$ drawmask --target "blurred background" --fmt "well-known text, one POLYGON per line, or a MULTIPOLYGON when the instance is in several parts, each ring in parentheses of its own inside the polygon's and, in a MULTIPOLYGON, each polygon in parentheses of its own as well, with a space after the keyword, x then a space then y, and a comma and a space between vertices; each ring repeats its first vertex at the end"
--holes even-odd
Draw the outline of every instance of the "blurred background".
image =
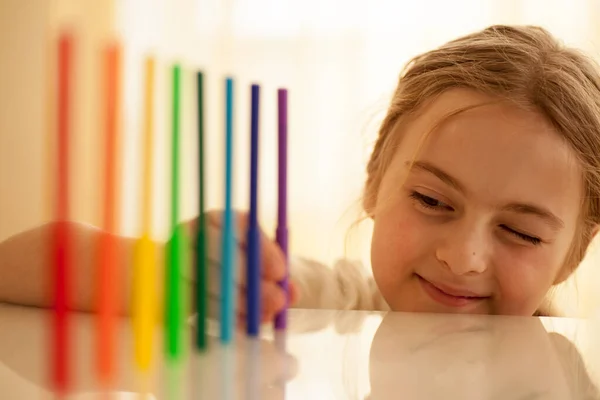
MULTIPOLYGON (((199 68, 206 72, 207 136, 207 205, 212 208, 223 207, 224 78, 230 75, 236 79, 234 206, 247 209, 249 182, 249 84, 261 83, 260 218, 264 230, 271 235, 275 228, 276 204, 276 88, 289 88, 289 202, 292 252, 330 264, 340 257, 359 259, 369 268, 370 221, 354 226, 360 217, 360 196, 365 177, 365 167, 381 121, 403 65, 413 56, 459 36, 495 24, 541 24, 567 44, 581 48, 594 58, 599 59, 600 3, 596 0, 438 0, 402 2, 395 0, 135 0, 0 0, 0 241, 51 219, 50 196, 52 189, 50 169, 55 41, 60 29, 68 28, 76 34, 76 44, 72 166, 72 218, 99 226, 100 219, 102 134, 100 50, 114 37, 122 42, 124 54, 120 192, 121 209, 120 234, 136 236, 141 228, 139 215, 141 171, 143 61, 149 53, 157 57, 156 144, 153 235, 162 241, 168 233, 169 186, 170 66, 177 61, 184 67, 183 112, 182 218, 192 218, 198 214, 193 73, 199 68)), ((600 303, 600 261, 594 247, 573 279, 557 291, 556 300, 561 308, 572 315, 586 316, 596 312, 600 303)))

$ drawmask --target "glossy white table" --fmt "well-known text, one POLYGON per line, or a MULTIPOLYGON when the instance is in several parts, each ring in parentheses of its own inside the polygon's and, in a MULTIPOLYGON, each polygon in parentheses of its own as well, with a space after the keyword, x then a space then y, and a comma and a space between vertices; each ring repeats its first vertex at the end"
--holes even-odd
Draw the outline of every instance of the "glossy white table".
MULTIPOLYGON (((118 376, 109 398, 116 399, 327 399, 449 399, 474 400, 593 399, 593 384, 600 385, 600 323, 560 318, 535 318, 379 313, 342 311, 290 310, 290 330, 284 338, 265 330, 265 340, 249 341, 241 334, 232 347, 221 347, 216 339, 208 353, 200 356, 190 352, 185 363, 178 367, 169 367, 162 362, 162 338, 157 330, 155 352, 160 360, 154 365, 152 375, 145 379, 137 374, 132 357, 133 338, 129 322, 123 318, 118 328, 119 335, 118 376), (282 350, 281 342, 285 339, 286 351, 282 350), (150 395, 140 396, 147 389, 150 395)), ((0 304, 0 400, 44 399, 53 397, 48 382, 49 311, 0 304)), ((73 318, 73 391, 67 398, 74 399, 103 398, 94 373, 94 320, 92 315, 75 314, 73 318)))

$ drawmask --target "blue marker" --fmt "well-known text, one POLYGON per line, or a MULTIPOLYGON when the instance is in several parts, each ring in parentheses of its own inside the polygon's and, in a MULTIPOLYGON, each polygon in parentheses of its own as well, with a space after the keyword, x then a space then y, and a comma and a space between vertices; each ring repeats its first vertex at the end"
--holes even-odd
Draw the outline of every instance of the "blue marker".
POLYGON ((226 141, 225 145, 226 149, 225 180, 225 206, 223 218, 222 243, 222 251, 221 258, 222 262, 221 285, 222 302, 221 305, 221 341, 226 344, 231 342, 235 318, 234 319, 235 312, 234 308, 235 300, 235 265, 236 260, 235 253, 236 248, 235 243, 235 230, 232 206, 232 167, 233 145, 233 78, 226 78, 226 141))
POLYGON ((250 169, 250 205, 247 238, 247 334, 250 336, 258 336, 260 328, 260 235, 257 212, 258 204, 258 162, 259 140, 259 85, 254 84, 251 88, 251 146, 250 169))

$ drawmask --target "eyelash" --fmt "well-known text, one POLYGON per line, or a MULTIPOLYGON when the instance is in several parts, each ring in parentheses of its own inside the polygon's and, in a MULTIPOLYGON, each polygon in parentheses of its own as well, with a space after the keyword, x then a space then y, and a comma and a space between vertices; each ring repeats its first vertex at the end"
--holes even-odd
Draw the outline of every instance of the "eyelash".
POLYGON ((418 202, 420 206, 425 208, 430 209, 441 211, 445 210, 449 211, 453 211, 453 208, 446 204, 432 197, 423 194, 416 191, 411 191, 410 197, 418 202), (438 205, 429 204, 433 202, 438 203, 438 205))
POLYGON ((502 229, 503 229, 509 233, 514 235, 517 237, 534 245, 538 245, 541 244, 541 239, 536 237, 530 236, 514 230, 504 225, 501 225, 502 229))
MULTIPOLYGON (((421 207, 432 210, 441 211, 453 211, 452 207, 432 197, 423 194, 416 191, 411 191, 410 197, 418 202, 421 207), (438 205, 433 205, 429 203, 438 203, 438 205)), ((533 236, 527 235, 512 229, 505 225, 499 226, 508 233, 513 235, 520 239, 530 243, 537 246, 542 243, 541 239, 533 236)))

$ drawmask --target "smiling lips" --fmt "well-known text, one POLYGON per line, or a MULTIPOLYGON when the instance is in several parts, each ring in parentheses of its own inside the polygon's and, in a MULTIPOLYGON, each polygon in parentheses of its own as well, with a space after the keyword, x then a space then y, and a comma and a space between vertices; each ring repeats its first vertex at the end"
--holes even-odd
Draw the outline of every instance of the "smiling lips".
POLYGON ((446 306, 457 307, 462 307, 478 303, 485 299, 489 298, 489 296, 481 296, 467 290, 451 288, 441 284, 434 284, 425 279, 417 274, 420 283, 424 291, 435 301, 446 306))

